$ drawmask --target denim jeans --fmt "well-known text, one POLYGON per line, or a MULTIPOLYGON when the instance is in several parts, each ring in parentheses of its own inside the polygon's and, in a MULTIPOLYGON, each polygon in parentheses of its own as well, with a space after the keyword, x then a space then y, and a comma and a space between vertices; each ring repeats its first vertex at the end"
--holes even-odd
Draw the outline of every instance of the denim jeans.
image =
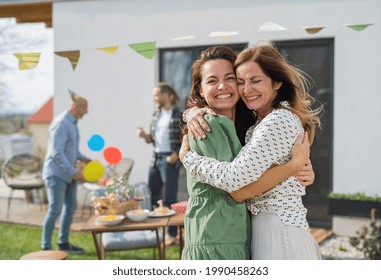
POLYGON ((41 245, 42 248, 51 248, 51 241, 54 228, 57 217, 62 213, 60 217, 60 224, 58 236, 58 244, 69 243, 69 236, 70 228, 77 205, 77 186, 76 181, 68 183, 61 178, 56 176, 52 176, 45 179, 45 183, 47 190, 49 204, 49 208, 45 216, 43 227, 41 245))
MULTIPOLYGON (((148 184, 151 191, 151 198, 152 206, 157 205, 157 201, 162 198, 162 191, 164 186, 164 197, 163 201, 164 205, 170 207, 171 204, 177 202, 178 183, 179 173, 179 163, 169 164, 165 158, 172 153, 156 153, 155 165, 149 169, 149 177, 148 184)), ((177 235, 177 227, 171 226, 169 229, 169 235, 173 237, 177 235)))

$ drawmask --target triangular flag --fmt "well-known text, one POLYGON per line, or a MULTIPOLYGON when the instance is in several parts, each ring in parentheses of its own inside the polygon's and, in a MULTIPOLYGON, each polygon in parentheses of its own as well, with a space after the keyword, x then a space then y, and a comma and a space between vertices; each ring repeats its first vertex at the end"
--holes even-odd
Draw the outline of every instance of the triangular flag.
POLYGON ((73 70, 74 71, 76 67, 79 60, 80 55, 80 51, 79 50, 75 50, 73 51, 69 51, 55 52, 56 55, 67 58, 70 62, 72 66, 73 70))
POLYGON ((196 39, 196 36, 194 35, 190 35, 186 36, 183 36, 172 38, 171 41, 186 40, 196 39))
POLYGON ((345 24, 343 25, 357 31, 361 31, 370 26, 374 24, 345 24))
POLYGON ((149 59, 152 59, 154 55, 155 48, 156 42, 145 42, 143 43, 129 44, 128 46, 141 55, 149 59))
POLYGON ((286 30, 288 29, 284 27, 273 22, 269 21, 261 25, 258 30, 259 32, 274 31, 281 31, 286 30))
POLYGON ((111 47, 97 48, 97 50, 100 50, 110 54, 115 54, 118 49, 118 46, 113 46, 111 47))
POLYGON ((315 26, 317 27, 303 27, 308 34, 315 34, 319 32, 323 29, 325 28, 323 27, 319 27, 315 26))
POLYGON ((209 37, 227 37, 232 36, 239 35, 239 32, 237 31, 214 31, 209 34, 209 37))
POLYGON ((41 53, 14 53, 14 56, 18 59, 19 63, 18 68, 19 66, 19 70, 27 70, 35 68, 38 65, 41 53))

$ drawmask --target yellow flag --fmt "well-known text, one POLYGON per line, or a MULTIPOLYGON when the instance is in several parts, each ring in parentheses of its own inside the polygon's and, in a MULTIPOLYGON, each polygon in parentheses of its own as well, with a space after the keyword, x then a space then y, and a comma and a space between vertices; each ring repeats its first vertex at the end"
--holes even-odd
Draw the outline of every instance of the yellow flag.
POLYGON ((325 28, 323 27, 304 27, 305 31, 309 34, 315 34, 319 32, 323 29, 325 28))
POLYGON ((73 51, 69 51, 55 52, 56 55, 67 58, 70 62, 72 66, 72 67, 74 71, 76 67, 79 60, 80 55, 80 51, 79 50, 75 50, 73 51))
POLYGON ((97 50, 100 50, 110 54, 115 54, 118 49, 118 46, 113 46, 111 47, 97 48, 97 50))
POLYGON ((14 53, 14 56, 18 59, 19 63, 18 68, 19 66, 19 70, 29 70, 34 68, 38 65, 41 53, 14 53))
POLYGON ((154 55, 155 48, 156 42, 143 42, 145 43, 129 44, 128 46, 141 55, 147 58, 152 59, 154 55))

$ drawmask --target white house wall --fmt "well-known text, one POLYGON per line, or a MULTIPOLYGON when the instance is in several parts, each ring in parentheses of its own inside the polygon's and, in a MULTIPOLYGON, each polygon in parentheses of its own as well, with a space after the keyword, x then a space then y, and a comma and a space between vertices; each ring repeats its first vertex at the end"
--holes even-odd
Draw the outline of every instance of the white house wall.
POLYGON ((158 79, 158 55, 151 60, 144 58, 129 48, 127 44, 157 41, 157 48, 217 44, 226 43, 220 38, 207 38, 211 31, 238 31, 241 35, 229 37, 228 43, 248 43, 253 45, 266 40, 280 40, 334 38, 334 98, 333 185, 336 192, 345 192, 365 191, 369 194, 381 193, 379 179, 381 148, 378 143, 381 136, 380 122, 381 118, 381 92, 378 81, 381 62, 381 1, 306 1, 296 1, 193 0, 189 1, 171 0, 126 1, 90 1, 53 3, 53 24, 55 31, 55 51, 81 49, 81 56, 77 67, 74 72, 67 60, 60 57, 55 57, 55 116, 70 105, 67 87, 89 99, 89 112, 79 124, 81 133, 81 151, 104 162, 100 153, 91 152, 87 147, 87 140, 94 132, 103 135, 107 145, 118 147, 124 155, 132 158, 136 161, 130 182, 146 181, 152 148, 136 137, 136 126, 143 123, 147 130, 153 108, 151 91, 158 79), (287 27, 287 31, 267 32, 257 32, 259 26, 268 21, 287 27), (360 33, 348 28, 342 24, 358 24, 375 23, 360 33), (303 26, 326 26, 319 34, 311 35, 304 32, 303 26), (95 48, 120 45, 118 52, 114 55, 94 50, 95 48), (194 34, 197 40, 173 41, 169 39, 194 34))

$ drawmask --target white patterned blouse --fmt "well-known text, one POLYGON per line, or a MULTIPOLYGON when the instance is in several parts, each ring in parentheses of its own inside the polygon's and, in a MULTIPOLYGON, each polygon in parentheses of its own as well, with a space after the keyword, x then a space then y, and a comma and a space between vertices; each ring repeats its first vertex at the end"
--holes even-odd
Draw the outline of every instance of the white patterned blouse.
MULTIPOLYGON (((246 144, 237 156, 232 162, 220 162, 215 159, 199 155, 193 151, 188 152, 183 161, 184 167, 194 176, 200 181, 220 189, 230 192, 237 190, 250 183, 256 180, 269 168, 274 165, 278 165, 286 162, 290 160, 291 150, 299 134, 304 131, 299 118, 293 113, 286 109, 278 109, 273 111, 268 115, 259 123, 249 129, 246 135, 246 144)), ((255 215, 272 209, 280 218, 282 222, 286 225, 296 226, 308 230, 309 228, 306 218, 307 209, 303 205, 301 197, 305 194, 305 190, 296 178, 292 176, 266 192, 255 196, 247 200, 248 209, 255 215)), ((282 106, 288 106, 287 102, 283 102, 282 106)))

